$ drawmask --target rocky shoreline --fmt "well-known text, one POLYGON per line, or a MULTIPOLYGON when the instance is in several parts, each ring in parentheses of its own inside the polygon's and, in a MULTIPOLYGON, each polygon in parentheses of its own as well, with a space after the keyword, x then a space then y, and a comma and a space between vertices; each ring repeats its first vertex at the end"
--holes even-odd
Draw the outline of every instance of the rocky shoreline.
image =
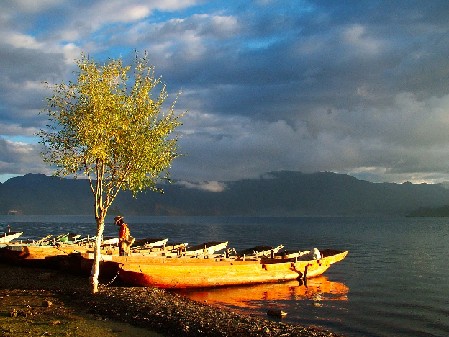
POLYGON ((251 337, 291 336, 306 337, 316 336, 325 337, 337 337, 341 335, 311 327, 307 327, 291 324, 287 324, 236 313, 230 310, 216 307, 191 300, 180 295, 156 288, 109 286, 102 286, 98 294, 90 295, 87 278, 73 275, 65 275, 55 270, 19 267, 0 264, 0 288, 3 293, 24 290, 32 297, 33 292, 45 291, 60 299, 64 306, 71 308, 77 312, 95 316, 99 319, 121 322, 125 322, 144 329, 161 334, 165 336, 220 337, 240 336, 251 337))

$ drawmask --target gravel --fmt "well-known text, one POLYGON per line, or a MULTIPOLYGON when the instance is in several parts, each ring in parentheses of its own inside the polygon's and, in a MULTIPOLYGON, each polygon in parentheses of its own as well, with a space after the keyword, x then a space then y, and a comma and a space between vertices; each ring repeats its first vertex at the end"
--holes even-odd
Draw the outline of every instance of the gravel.
POLYGON ((333 337, 342 336, 315 328, 283 323, 236 313, 228 309, 220 308, 191 300, 180 295, 162 289, 145 287, 101 286, 97 294, 91 295, 87 277, 65 274, 59 271, 48 269, 29 268, 5 265, 0 263, 0 289, 29 289, 37 291, 49 291, 62 300, 66 305, 88 314, 97 316, 99 319, 130 323, 135 326, 159 333, 165 336, 212 336, 216 337, 225 336, 265 337, 276 336, 295 336, 308 337, 312 336, 333 337))

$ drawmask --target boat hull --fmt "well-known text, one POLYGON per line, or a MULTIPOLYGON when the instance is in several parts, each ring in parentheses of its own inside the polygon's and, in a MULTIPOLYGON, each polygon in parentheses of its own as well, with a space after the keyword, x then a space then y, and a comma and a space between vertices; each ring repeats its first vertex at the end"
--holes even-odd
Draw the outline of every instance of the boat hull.
POLYGON ((24 233, 22 232, 18 232, 12 233, 12 232, 10 233, 4 233, 4 234, 0 236, 0 243, 8 243, 15 239, 16 239, 22 235, 24 233))
POLYGON ((318 260, 298 261, 293 260, 265 259, 253 261, 248 261, 225 259, 214 260, 210 259, 152 259, 137 261, 133 261, 131 257, 120 263, 120 269, 119 278, 126 284, 137 286, 152 286, 172 289, 217 287, 289 281, 304 277, 315 277, 324 273, 331 265, 344 259, 348 252, 344 251, 318 260))
POLYGON ((55 246, 51 245, 45 246, 21 244, 11 244, 0 249, 0 261, 2 262, 20 265, 43 267, 53 267, 56 261, 62 257, 78 252, 78 253, 85 252, 90 248, 85 246, 73 245, 61 245, 55 246))

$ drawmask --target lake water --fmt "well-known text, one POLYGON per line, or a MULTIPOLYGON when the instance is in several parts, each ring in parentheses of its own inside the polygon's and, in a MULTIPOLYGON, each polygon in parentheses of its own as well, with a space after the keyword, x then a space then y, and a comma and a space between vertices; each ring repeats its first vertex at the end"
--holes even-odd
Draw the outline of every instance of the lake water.
MULTIPOLYGON (((301 217, 290 218, 216 217, 126 217, 134 237, 166 237, 173 241, 188 242, 192 245, 208 241, 229 240, 229 246, 241 249, 263 244, 275 246, 283 244, 290 250, 302 250, 314 247, 350 250, 346 260, 332 266, 321 279, 309 279, 305 285, 295 281, 282 284, 192 292, 187 295, 193 298, 229 307, 233 310, 266 317, 267 308, 279 308, 289 313, 282 321, 316 326, 349 336, 449 336, 449 218, 389 218, 301 217)), ((0 230, 8 224, 15 230, 24 230, 24 237, 39 238, 47 234, 57 234, 76 232, 85 235, 95 235, 95 225, 92 217, 64 216, 29 217, 23 216, 0 216, 0 230)), ((105 235, 117 236, 117 228, 108 217, 105 235)))

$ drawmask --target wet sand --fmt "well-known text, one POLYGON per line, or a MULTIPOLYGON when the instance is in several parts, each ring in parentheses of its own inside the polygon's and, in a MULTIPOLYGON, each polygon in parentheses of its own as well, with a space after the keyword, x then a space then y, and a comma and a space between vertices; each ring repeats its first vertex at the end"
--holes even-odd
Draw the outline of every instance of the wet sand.
POLYGON ((88 280, 86 276, 68 275, 56 270, 12 266, 0 263, 0 303, 2 307, 0 319, 1 323, 0 337, 17 335, 18 330, 28 331, 43 327, 49 330, 61 328, 61 334, 56 331, 51 335, 56 336, 103 337, 116 336, 244 336, 252 337, 267 336, 295 336, 308 337, 312 336, 331 337, 342 336, 312 327, 305 327, 244 315, 225 309, 197 302, 165 290, 154 288, 110 286, 102 286, 98 294, 90 294, 88 280))

